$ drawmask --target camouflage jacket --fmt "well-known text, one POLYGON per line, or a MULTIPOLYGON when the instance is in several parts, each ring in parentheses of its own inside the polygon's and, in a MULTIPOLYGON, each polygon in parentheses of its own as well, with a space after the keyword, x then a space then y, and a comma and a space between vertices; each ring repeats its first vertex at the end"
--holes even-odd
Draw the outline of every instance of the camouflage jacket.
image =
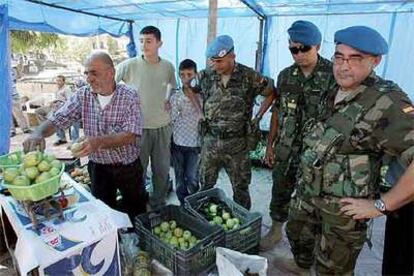
POLYGON ((360 88, 335 105, 334 100, 337 90, 332 90, 326 99, 325 106, 326 111, 320 120, 310 120, 305 127, 303 143, 304 148, 300 163, 300 176, 298 186, 299 192, 305 196, 314 196, 329 195, 337 197, 373 197, 378 191, 382 156, 386 153, 393 156, 400 156, 406 165, 413 161, 414 153, 414 107, 405 93, 393 82, 383 80, 373 73, 362 83, 360 88))
POLYGON ((208 133, 214 136, 223 138, 242 137, 247 134, 247 129, 251 119, 254 101, 254 98, 259 94, 266 96, 273 92, 273 80, 263 76, 249 67, 236 63, 234 70, 225 88, 221 81, 221 76, 214 71, 210 70, 204 70, 199 73, 199 80, 204 103, 204 118, 208 125, 208 133))
POLYGON ((279 112, 279 133, 277 145, 275 148, 276 154, 276 158, 280 160, 287 160, 293 152, 297 151, 301 144, 301 133, 304 122, 310 118, 317 118, 320 113, 320 105, 327 93, 335 87, 335 82, 332 69, 332 63, 326 59, 318 56, 317 64, 313 72, 306 78, 297 64, 291 66, 284 69, 278 76, 277 87, 278 99, 271 110, 279 112))

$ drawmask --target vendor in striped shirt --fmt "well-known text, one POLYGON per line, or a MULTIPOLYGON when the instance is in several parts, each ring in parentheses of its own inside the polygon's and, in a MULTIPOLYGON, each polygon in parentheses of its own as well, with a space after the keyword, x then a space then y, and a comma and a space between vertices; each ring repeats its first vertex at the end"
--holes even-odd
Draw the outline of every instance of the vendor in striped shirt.
POLYGON ((45 137, 49 137, 58 129, 65 129, 78 120, 82 120, 84 128, 85 139, 82 143, 82 148, 77 152, 76 157, 89 156, 88 170, 91 177, 93 195, 111 207, 117 209, 116 196, 117 188, 122 193, 122 200, 119 209, 129 214, 130 218, 146 211, 145 197, 142 193, 142 169, 139 159, 140 150, 138 140, 142 134, 142 117, 138 93, 132 88, 123 84, 117 84, 114 79, 115 71, 113 62, 109 55, 103 52, 94 52, 87 60, 85 67, 85 74, 89 85, 82 87, 68 99, 62 107, 54 113, 34 131, 32 135, 23 142, 25 152, 36 149, 39 145, 42 151, 45 147, 45 137))

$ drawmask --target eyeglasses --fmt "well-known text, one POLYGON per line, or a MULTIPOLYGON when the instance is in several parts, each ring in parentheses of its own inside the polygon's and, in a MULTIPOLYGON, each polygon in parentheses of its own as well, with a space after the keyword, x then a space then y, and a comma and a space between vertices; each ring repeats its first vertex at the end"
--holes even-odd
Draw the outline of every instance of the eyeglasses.
POLYGON ((350 56, 349 58, 345 58, 342 56, 333 56, 332 58, 332 62, 336 65, 342 65, 346 62, 345 61, 347 62, 349 66, 356 66, 360 65, 365 58, 364 56, 359 56, 359 55, 357 56, 350 56))
POLYGON ((299 53, 300 52, 305 53, 311 50, 312 48, 312 46, 306 45, 302 45, 304 46, 296 47, 289 47, 290 52, 295 55, 299 53))

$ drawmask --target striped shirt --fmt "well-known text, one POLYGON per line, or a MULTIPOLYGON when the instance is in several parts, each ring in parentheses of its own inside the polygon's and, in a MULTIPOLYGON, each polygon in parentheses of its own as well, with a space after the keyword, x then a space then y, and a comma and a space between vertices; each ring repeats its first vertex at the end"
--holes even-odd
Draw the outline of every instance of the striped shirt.
MULTIPOLYGON (((201 112, 196 108, 188 97, 180 90, 173 94, 170 101, 171 103, 171 115, 173 134, 173 140, 176 145, 190 147, 199 147, 200 145, 198 129, 198 123, 202 116, 201 112)), ((201 107, 202 103, 201 96, 197 93, 197 100, 199 100, 201 107)))
MULTIPOLYGON (((97 94, 92 92, 89 85, 82 87, 68 99, 65 104, 48 118, 56 128, 67 129, 72 123, 81 119, 83 123, 85 136, 88 137, 96 137, 124 132, 131 133, 141 136, 143 124, 139 97, 137 92, 132 88, 123 84, 117 84, 112 98, 108 105, 102 109, 97 98, 97 94)), ((138 142, 109 149, 101 149, 90 154, 89 159, 96 163, 105 164, 129 164, 136 160, 139 156, 139 147, 138 142)))

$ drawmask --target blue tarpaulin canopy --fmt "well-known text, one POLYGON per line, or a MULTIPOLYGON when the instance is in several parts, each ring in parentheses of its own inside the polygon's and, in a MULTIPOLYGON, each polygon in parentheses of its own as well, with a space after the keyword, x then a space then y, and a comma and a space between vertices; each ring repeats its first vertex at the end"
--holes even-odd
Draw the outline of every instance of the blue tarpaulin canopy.
MULTIPOLYGON (((409 69, 414 63, 414 44, 410 35, 414 33, 414 1, 388 0, 319 0, 313 1, 297 0, 218 0, 218 13, 217 34, 230 34, 235 42, 235 51, 239 62, 254 67, 256 63, 256 50, 262 53, 260 71, 274 78, 282 69, 293 62, 287 47, 287 28, 296 20, 300 19, 312 21, 320 28, 323 36, 320 54, 328 58, 332 56, 334 48, 333 36, 336 30, 353 25, 365 25, 375 28, 385 37, 390 46, 390 50, 376 71, 382 77, 394 80, 414 99, 414 86, 409 69), (263 30, 264 40, 260 43, 259 34, 263 30)), ((137 33, 143 27, 150 24, 159 27, 162 33, 163 46, 160 55, 176 64, 182 59, 191 58, 201 65, 205 64, 204 52, 206 47, 208 20, 208 0, 177 1, 171 0, 104 0, 100 1, 92 0, 0 0, 0 74, 4 77, 0 78, 0 154, 8 151, 10 116, 10 96, 8 71, 10 53, 7 34, 8 30, 31 30, 81 36, 89 36, 106 33, 116 37, 127 35, 138 37, 137 33)))

